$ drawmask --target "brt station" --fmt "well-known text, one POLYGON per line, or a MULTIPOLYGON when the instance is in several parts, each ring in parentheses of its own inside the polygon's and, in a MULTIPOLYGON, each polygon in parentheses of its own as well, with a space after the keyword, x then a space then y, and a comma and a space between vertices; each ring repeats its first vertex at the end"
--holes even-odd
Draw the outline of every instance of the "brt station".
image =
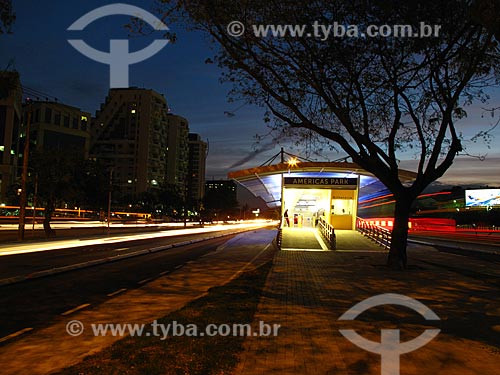
MULTIPOLYGON (((283 250, 353 250, 368 249, 385 250, 361 235, 357 230, 363 219, 358 217, 358 207, 359 203, 388 193, 386 187, 375 177, 355 164, 348 162, 300 162, 296 160, 284 162, 282 157, 282 163, 263 166, 229 173, 228 177, 245 187, 254 195, 263 199, 269 208, 280 212, 281 221, 278 242, 283 250)), ((408 171, 400 170, 400 179, 410 181, 415 178, 415 173, 408 171)), ((390 231, 393 222, 388 220, 386 225, 390 231)))

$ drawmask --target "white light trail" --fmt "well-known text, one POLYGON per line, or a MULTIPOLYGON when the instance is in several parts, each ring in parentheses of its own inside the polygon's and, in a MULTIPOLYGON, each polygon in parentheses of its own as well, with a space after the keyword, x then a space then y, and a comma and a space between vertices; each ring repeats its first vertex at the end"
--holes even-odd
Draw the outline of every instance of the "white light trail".
POLYGON ((133 234, 129 235, 123 234, 116 236, 97 239, 78 239, 55 241, 49 243, 43 242, 25 244, 13 245, 12 244, 0 246, 0 256, 1 256, 56 250, 75 248, 86 246, 106 244, 145 239, 149 239, 193 234, 208 233, 219 231, 227 231, 257 228, 273 225, 278 223, 262 220, 253 221, 235 224, 222 224, 201 228, 178 229, 155 232, 151 232, 142 234, 133 234))

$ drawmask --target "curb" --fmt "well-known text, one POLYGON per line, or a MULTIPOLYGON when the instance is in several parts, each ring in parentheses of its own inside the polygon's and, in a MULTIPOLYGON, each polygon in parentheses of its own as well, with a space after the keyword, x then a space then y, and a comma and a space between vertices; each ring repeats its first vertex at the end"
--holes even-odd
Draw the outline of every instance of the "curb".
POLYGON ((103 264, 110 263, 130 258, 162 251, 174 248, 206 241, 246 232, 262 228, 254 228, 252 229, 238 231, 192 240, 184 241, 176 243, 138 251, 125 254, 108 257, 75 264, 34 272, 30 274, 21 276, 17 276, 0 280, 0 286, 4 286, 44 277, 85 268, 91 267, 103 264))

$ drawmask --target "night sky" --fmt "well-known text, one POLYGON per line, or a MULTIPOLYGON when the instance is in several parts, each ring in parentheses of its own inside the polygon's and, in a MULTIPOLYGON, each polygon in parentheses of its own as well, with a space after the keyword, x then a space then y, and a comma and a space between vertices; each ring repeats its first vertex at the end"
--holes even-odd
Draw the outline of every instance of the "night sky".
MULTIPOLYGON (((207 164, 207 178, 226 178, 228 171, 257 166, 279 151, 280 146, 269 146, 270 140, 264 140, 265 152, 254 154, 254 135, 268 132, 263 120, 263 109, 247 105, 239 108, 243 104, 238 102, 228 103, 227 96, 230 86, 219 83, 220 71, 216 65, 204 62, 214 54, 208 38, 200 33, 189 31, 182 25, 168 25, 178 38, 175 44, 169 44, 155 56, 130 68, 130 85, 155 90, 164 94, 173 113, 184 116, 189 120, 191 132, 199 133, 204 140, 208 140, 210 149, 207 164), (223 113, 234 111, 236 115, 229 117, 223 113)), ((15 68, 21 75, 22 85, 46 93, 50 101, 56 96, 60 102, 77 107, 94 114, 104 100, 109 88, 109 67, 91 60, 79 53, 68 43, 66 39, 82 39, 93 48, 103 51, 109 51, 109 39, 128 39, 128 32, 123 26, 131 20, 126 16, 107 17, 92 23, 83 31, 67 31, 68 27, 84 14, 94 9, 115 2, 94 0, 80 1, 54 1, 14 0, 17 19, 11 35, 0 35, 0 69, 15 68)), ((500 153, 498 149, 500 128, 492 134, 496 135, 489 150, 481 143, 465 143, 470 153, 488 154, 486 161, 460 157, 450 171, 440 181, 444 183, 472 183, 500 185, 500 153)), ((480 108, 468 108, 468 116, 459 127, 466 137, 496 122, 497 118, 492 118, 480 108)), ((131 51, 141 50, 163 34, 159 33, 148 37, 131 37, 131 51)), ((122 1, 151 11, 152 0, 140 1, 122 1)), ((486 107, 500 107, 500 90, 491 92, 492 100, 486 107)), ((410 153, 405 161, 400 165, 411 170, 414 164, 410 153)), ((332 154, 326 155, 331 161, 345 155, 332 154)), ((42 101, 46 96, 40 95, 42 101)))

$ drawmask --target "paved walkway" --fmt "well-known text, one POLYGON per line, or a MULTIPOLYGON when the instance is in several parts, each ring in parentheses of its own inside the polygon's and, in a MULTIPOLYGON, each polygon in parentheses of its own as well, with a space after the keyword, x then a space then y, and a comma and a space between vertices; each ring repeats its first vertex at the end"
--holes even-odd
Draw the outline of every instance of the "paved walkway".
POLYGON ((351 343, 339 333, 339 329, 353 329, 368 340, 380 342, 381 329, 401 329, 401 343, 421 335, 425 329, 439 328, 442 332, 427 345, 400 357, 400 371, 401 375, 442 374, 479 375, 497 375, 500 361, 500 292, 500 270, 497 264, 463 257, 458 255, 441 253, 430 247, 410 245, 409 250, 410 268, 403 272, 389 270, 384 266, 386 254, 365 247, 350 251, 280 251, 275 255, 273 268, 268 278, 255 321, 282 324, 278 337, 253 337, 248 339, 238 367, 235 373, 239 375, 334 374, 364 375, 381 374, 380 356, 367 352, 351 343), (340 316, 358 302, 381 293, 398 293, 417 299, 433 310, 442 320, 432 323, 406 308, 394 306, 378 307, 364 313, 355 321, 338 321, 340 316))
MULTIPOLYGON (((302 228, 284 227, 282 234, 282 249, 287 250, 306 250, 329 251, 324 239, 317 228, 302 228)), ((352 230, 335 230, 337 243, 337 251, 361 250, 370 250, 378 252, 383 251, 382 248, 363 236, 359 232, 352 230)))
POLYGON ((283 227, 282 230, 282 248, 289 250, 300 250, 305 249, 322 251, 320 250, 327 250, 327 248, 317 229, 313 228, 297 228, 283 227))
POLYGON ((268 260, 273 250, 271 243, 276 234, 275 230, 262 229, 241 234, 228 241, 215 252, 188 263, 179 270, 150 282, 142 287, 119 295, 94 308, 82 311, 60 318, 52 326, 30 333, 25 337, 0 348, 0 371, 2 375, 30 375, 47 374, 79 362, 86 356, 101 350, 121 338, 109 335, 96 337, 92 333, 90 323, 113 323, 148 324, 155 320, 181 308, 190 301, 202 296, 212 287, 225 284, 243 272, 257 267, 268 260), (84 333, 74 338, 66 332, 66 324, 73 320, 78 320, 84 325, 84 333))

